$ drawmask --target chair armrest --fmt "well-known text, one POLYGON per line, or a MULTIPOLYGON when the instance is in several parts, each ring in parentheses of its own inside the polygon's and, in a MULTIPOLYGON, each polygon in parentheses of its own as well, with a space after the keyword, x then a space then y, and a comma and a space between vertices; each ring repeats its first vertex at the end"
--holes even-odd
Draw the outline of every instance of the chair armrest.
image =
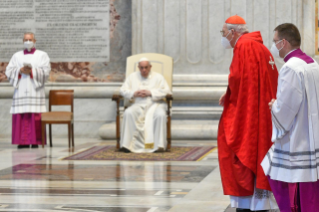
POLYGON ((167 94, 166 97, 167 102, 168 101, 172 101, 173 100, 173 96, 171 94, 167 94))
POLYGON ((113 94, 112 99, 112 101, 118 101, 122 99, 123 97, 119 94, 113 94))

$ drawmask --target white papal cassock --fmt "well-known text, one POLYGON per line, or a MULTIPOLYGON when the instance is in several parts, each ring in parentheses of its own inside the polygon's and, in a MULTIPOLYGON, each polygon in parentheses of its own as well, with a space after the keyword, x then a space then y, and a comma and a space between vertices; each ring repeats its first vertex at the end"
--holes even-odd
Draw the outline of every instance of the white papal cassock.
POLYGON ((162 75, 151 71, 146 79, 138 71, 129 75, 122 87, 121 86, 120 92, 123 97, 133 101, 133 104, 125 110, 121 128, 121 139, 120 144, 122 149, 124 147, 132 152, 138 153, 147 152, 153 152, 160 149, 166 149, 167 144, 166 129, 167 116, 166 115, 167 106, 165 101, 163 100, 167 94, 171 94, 170 88, 162 75), (139 90, 148 90, 152 93, 150 97, 142 98, 140 97, 134 98, 134 93, 139 90))
POLYGON ((39 50, 35 50, 33 54, 25 54, 24 51, 20 51, 14 54, 9 63, 6 69, 6 74, 11 84, 15 87, 14 93, 13 100, 11 108, 10 113, 14 114, 29 113, 39 113, 46 112, 44 83, 48 78, 51 69, 50 64, 50 60, 48 56, 45 52, 39 50), (21 74, 19 79, 20 69, 24 66, 24 62, 32 65, 32 79, 30 75, 21 74))

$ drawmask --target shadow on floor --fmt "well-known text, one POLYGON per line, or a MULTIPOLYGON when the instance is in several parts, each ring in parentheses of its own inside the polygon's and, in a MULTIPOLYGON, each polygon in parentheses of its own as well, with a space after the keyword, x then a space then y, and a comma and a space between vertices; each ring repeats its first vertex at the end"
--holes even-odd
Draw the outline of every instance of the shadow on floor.
MULTIPOLYGON (((231 208, 230 205, 226 208, 225 212, 236 212, 236 208, 231 208)), ((278 210, 269 210, 269 212, 280 212, 279 208, 278 210)))

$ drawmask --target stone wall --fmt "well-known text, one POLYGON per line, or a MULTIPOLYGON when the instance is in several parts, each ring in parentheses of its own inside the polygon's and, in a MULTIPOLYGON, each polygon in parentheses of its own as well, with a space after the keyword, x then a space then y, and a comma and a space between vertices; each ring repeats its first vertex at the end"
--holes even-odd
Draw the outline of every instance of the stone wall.
MULTIPOLYGON (((125 37, 126 41, 132 44, 132 54, 151 52, 166 54, 174 58, 173 95, 174 93, 172 132, 173 139, 215 139, 218 123, 222 108, 218 106, 218 100, 221 94, 226 90, 228 70, 232 57, 232 51, 223 49, 220 43, 221 36, 219 32, 226 18, 236 13, 246 19, 250 31, 261 31, 265 44, 269 49, 272 44, 273 30, 280 23, 291 22, 297 25, 301 32, 302 40, 302 48, 308 55, 315 56, 315 0, 282 0, 278 1, 268 0, 259 1, 249 0, 139 0, 126 1, 115 0, 115 7, 131 2, 132 20, 123 21, 122 16, 118 22, 114 32, 114 37, 123 36, 119 31, 128 28, 132 29, 131 38, 125 37)), ((123 78, 118 82, 90 83, 47 83, 47 90, 61 88, 65 89, 74 88, 76 93, 75 128, 76 136, 100 136, 106 139, 113 139, 115 135, 115 105, 110 99, 113 92, 118 89, 123 78)), ((1 84, 0 91, 1 119, 0 124, 1 130, 1 136, 10 136, 11 120, 8 114, 12 88, 6 84, 1 84)), ((65 137, 65 132, 55 128, 56 135, 65 137)), ((124 74, 125 60, 121 58, 121 73, 124 74)), ((281 67, 283 63, 281 60, 276 60, 277 68, 281 67)), ((109 65, 109 70, 115 70, 118 66, 109 65)), ((113 57, 120 57, 116 52, 113 57)), ((113 45, 120 45, 116 41, 113 45)))

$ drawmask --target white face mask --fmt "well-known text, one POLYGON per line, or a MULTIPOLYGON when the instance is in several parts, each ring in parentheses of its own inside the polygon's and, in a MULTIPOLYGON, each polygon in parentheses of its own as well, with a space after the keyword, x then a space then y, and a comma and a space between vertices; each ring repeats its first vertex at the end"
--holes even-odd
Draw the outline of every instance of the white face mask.
POLYGON ((232 47, 230 43, 230 42, 232 39, 229 41, 227 38, 231 31, 229 31, 229 32, 226 36, 221 38, 221 42, 222 46, 226 49, 231 49, 232 47))
POLYGON ((274 57, 279 58, 280 58, 279 51, 280 53, 280 50, 284 47, 282 47, 278 50, 276 46, 278 43, 282 42, 282 40, 278 41, 277 43, 273 43, 272 47, 271 47, 270 51, 274 57))
POLYGON ((35 44, 31 41, 27 41, 25 42, 24 43, 24 48, 28 50, 29 52, 31 50, 34 45, 35 44))

